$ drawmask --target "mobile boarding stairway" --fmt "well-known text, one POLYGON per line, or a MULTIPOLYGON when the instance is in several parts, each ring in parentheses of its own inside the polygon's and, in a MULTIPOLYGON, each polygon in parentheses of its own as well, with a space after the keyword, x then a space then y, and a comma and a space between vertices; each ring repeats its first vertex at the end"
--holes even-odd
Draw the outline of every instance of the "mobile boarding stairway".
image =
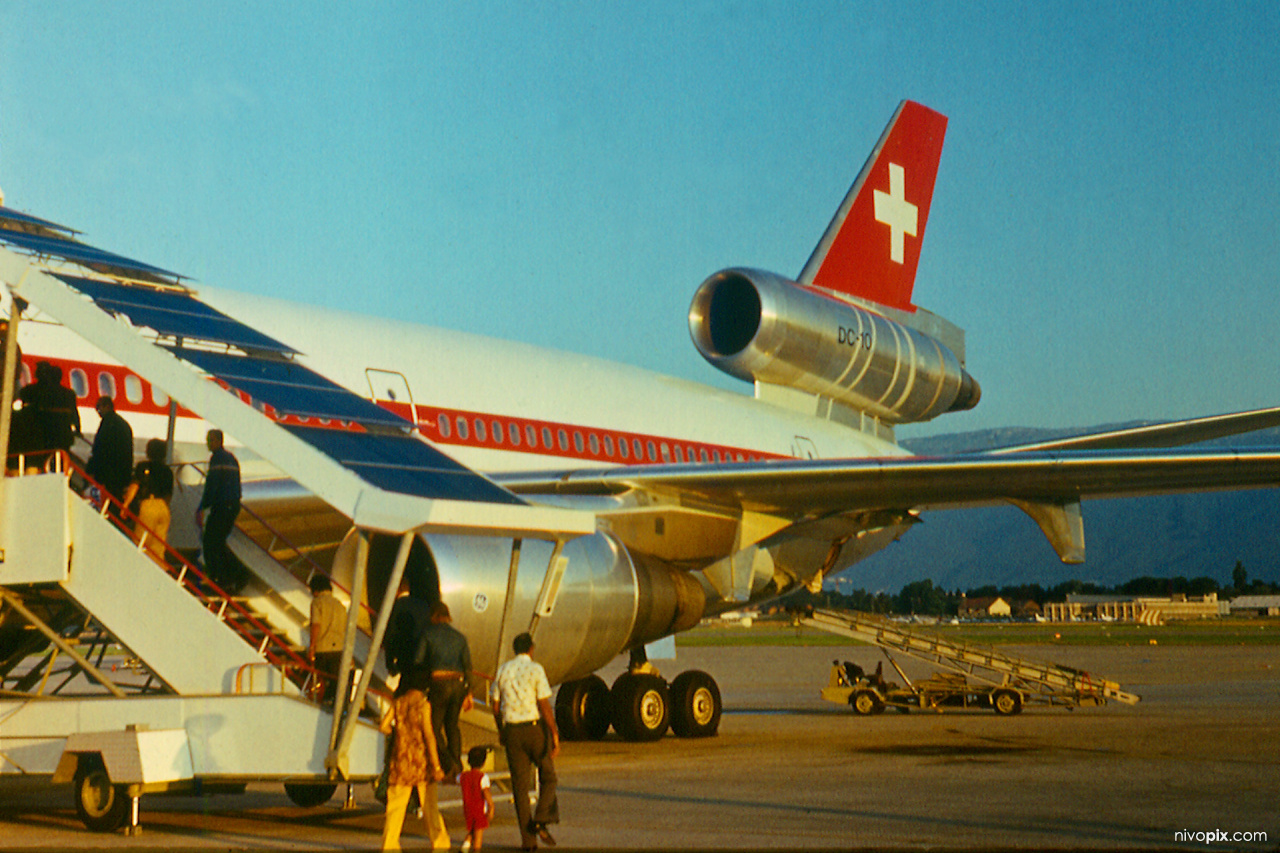
MULTIPOLYGON (((75 803, 82 820, 94 830, 136 824, 138 795, 155 790, 224 788, 262 780, 280 780, 296 803, 327 801, 339 783, 371 779, 382 769, 383 739, 376 728, 380 672, 362 661, 376 658, 415 537, 430 533, 554 541, 548 574, 564 541, 596 532, 592 513, 530 504, 419 440, 413 425, 297 363, 297 351, 204 304, 175 274, 82 244, 71 229, 0 207, 0 278, 12 305, 28 305, 160 388, 176 404, 223 430, 348 522, 357 537, 350 589, 363 602, 372 535, 394 535, 400 543, 368 635, 358 630, 362 607, 349 606, 343 651, 336 709, 325 708, 307 698, 315 676, 302 653, 302 632, 311 600, 304 581, 240 533, 229 544, 254 575, 249 600, 228 595, 170 547, 157 559, 125 530, 132 519, 118 504, 87 504, 72 459, 61 454, 57 472, 0 478, 0 773, 74 781, 75 803)), ((17 334, 26 307, 11 311, 0 385, 0 437, 6 437, 15 382, 17 334)), ((501 612, 504 629, 518 617, 510 594, 501 612)), ((174 498, 175 525, 185 515, 174 498)))
MULTIPOLYGON (((232 786, 250 781, 280 780, 294 801, 306 806, 327 800, 336 787, 326 763, 334 727, 332 711, 308 699, 318 677, 306 659, 302 637, 306 614, 288 603, 306 587, 264 552, 252 558, 253 542, 240 534, 234 548, 255 572, 250 595, 232 598, 171 548, 159 560, 115 519, 127 511, 109 501, 96 508, 71 486, 78 469, 64 461, 63 472, 2 479, 5 546, 0 581, 0 774, 50 775, 53 782, 73 782, 77 812, 91 829, 112 829, 124 822, 131 798, 145 792, 232 786)), ((372 779, 381 769, 382 745, 374 700, 355 726, 345 779, 372 779)))
POLYGON ((943 638, 865 613, 816 610, 800 623, 879 646, 906 684, 905 689, 874 677, 866 677, 834 663, 829 686, 822 691, 824 700, 849 704, 857 714, 877 714, 887 707, 933 709, 946 705, 984 705, 1003 715, 1018 714, 1026 703, 1039 703, 1070 708, 1103 705, 1108 699, 1135 705, 1141 697, 1121 690, 1118 684, 1069 667, 1015 657, 989 646, 943 638), (912 683, 892 656, 895 651, 949 671, 912 683))

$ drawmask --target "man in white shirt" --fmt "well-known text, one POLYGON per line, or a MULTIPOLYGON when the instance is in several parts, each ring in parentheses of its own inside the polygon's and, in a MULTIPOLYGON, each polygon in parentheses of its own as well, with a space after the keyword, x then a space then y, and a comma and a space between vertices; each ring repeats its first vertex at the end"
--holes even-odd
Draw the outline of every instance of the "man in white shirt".
POLYGON ((546 825, 559 822, 554 759, 559 753, 560 742, 550 698, 552 693, 544 668, 532 660, 533 639, 529 633, 522 633, 513 640, 514 657, 499 668, 490 691, 490 702, 507 756, 523 850, 536 850, 538 838, 552 847, 556 843, 546 825), (536 811, 530 815, 529 793, 533 766, 538 767, 539 791, 536 811))

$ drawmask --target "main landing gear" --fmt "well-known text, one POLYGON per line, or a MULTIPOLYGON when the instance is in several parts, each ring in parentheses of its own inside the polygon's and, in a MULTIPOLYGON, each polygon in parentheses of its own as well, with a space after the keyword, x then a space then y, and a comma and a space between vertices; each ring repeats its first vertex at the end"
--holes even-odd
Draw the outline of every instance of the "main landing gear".
POLYGON ((562 737, 568 740, 598 740, 604 737, 611 725, 624 740, 639 742, 659 740, 669 729, 680 737, 708 737, 717 733, 722 709, 720 693, 714 679, 704 671, 692 670, 680 674, 668 684, 644 658, 642 648, 640 656, 633 654, 631 668, 616 678, 611 688, 597 675, 561 684, 556 699, 556 722, 562 737))

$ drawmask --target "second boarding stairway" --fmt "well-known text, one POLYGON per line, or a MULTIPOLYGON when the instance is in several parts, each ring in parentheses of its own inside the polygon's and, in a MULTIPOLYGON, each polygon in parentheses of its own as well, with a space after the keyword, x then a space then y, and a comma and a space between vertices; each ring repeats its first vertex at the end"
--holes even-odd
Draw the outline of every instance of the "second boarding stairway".
MULTIPOLYGON (((1101 705, 1110 699, 1131 705, 1140 701, 1140 696, 1122 690, 1119 684, 1070 667, 1017 657, 990 646, 966 642, 919 630, 867 613, 815 610, 800 623, 878 646, 887 653, 896 652, 948 670, 953 674, 998 690, 1015 691, 1017 710, 1026 701, 1073 708, 1084 705, 1101 705)), ((962 679, 959 683, 962 692, 965 683, 962 679)), ((897 666, 890 654, 890 662, 897 666)))

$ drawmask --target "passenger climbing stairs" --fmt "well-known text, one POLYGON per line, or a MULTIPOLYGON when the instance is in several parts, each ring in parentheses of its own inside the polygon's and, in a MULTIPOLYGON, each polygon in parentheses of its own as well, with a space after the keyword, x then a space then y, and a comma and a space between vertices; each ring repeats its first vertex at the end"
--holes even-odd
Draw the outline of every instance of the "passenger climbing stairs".
MULTIPOLYGON (((302 644, 306 615, 286 599, 306 586, 240 532, 232 545, 253 576, 242 592, 233 596, 213 584, 197 566, 166 545, 158 558, 130 525, 136 521, 117 502, 90 501, 97 491, 76 463, 64 456, 58 472, 0 479, 0 499, 16 511, 6 513, 5 548, 0 567, 0 775, 52 775, 54 781, 74 782, 77 811, 91 829, 114 829, 125 820, 124 801, 145 792, 278 779, 299 804, 325 801, 337 786, 327 761, 334 724, 332 711, 310 699, 317 674, 309 664, 302 644)), ((375 726, 378 698, 365 705, 372 713, 357 721, 341 779, 374 778, 381 768, 382 739, 375 726)))
POLYGON ((64 456, 64 472, 7 480, 7 497, 22 506, 28 532, 9 539, 5 565, 0 571, 0 593, 5 603, 0 631, 0 682, 5 692, 23 694, 41 682, 58 692, 79 690, 51 677, 55 659, 72 657, 79 646, 98 656, 96 661, 76 661, 72 668, 104 687, 111 681, 100 666, 109 647, 126 650, 131 671, 146 671, 147 677, 131 691, 188 694, 275 692, 306 696, 314 687, 317 674, 307 660, 304 647, 306 577, 297 577, 240 532, 232 545, 253 576, 245 589, 235 596, 218 587, 194 564, 167 544, 155 557, 144 531, 130 535, 136 522, 121 505, 99 499, 97 507, 84 499, 72 485, 91 482, 75 462, 64 456), (203 625, 198 639, 188 632, 203 625))

